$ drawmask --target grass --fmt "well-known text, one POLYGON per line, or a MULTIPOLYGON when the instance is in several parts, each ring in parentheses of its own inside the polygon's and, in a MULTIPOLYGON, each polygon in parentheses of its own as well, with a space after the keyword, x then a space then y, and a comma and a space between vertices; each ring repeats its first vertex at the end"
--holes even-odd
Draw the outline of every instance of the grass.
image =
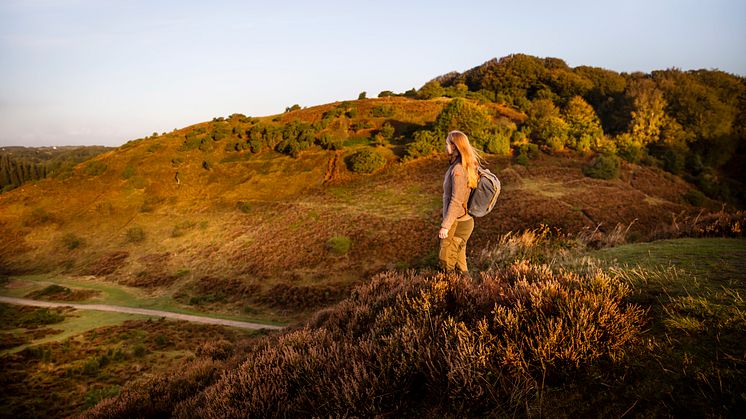
POLYGON ((697 239, 693 238, 662 240, 648 243, 628 244, 597 251, 591 255, 602 260, 620 265, 636 266, 651 269, 670 267, 675 267, 693 276, 721 283, 727 283, 732 280, 744 280, 746 276, 746 240, 740 239, 716 238, 697 239))
POLYGON ((208 312, 192 309, 174 300, 170 293, 149 293, 139 288, 119 285, 96 279, 78 279, 61 276, 39 275, 30 275, 10 278, 10 286, 0 287, 0 295, 23 298, 30 293, 41 292, 53 286, 61 286, 69 288, 96 291, 100 293, 95 297, 84 301, 74 301, 79 304, 104 304, 169 311, 184 314, 198 315, 224 319, 255 322, 277 325, 283 325, 283 321, 278 321, 271 315, 260 312, 249 316, 239 310, 234 313, 222 312, 208 312))
POLYGON ((65 417, 79 413, 108 397, 116 396, 125 384, 146 379, 151 376, 179 369, 187 362, 196 361, 211 364, 216 357, 223 359, 232 354, 232 345, 251 338, 253 333, 218 326, 198 325, 181 322, 142 320, 129 320, 111 326, 84 313, 96 327, 92 329, 81 330, 56 342, 39 342, 35 345, 0 354, 0 374, 3 378, 3 390, 0 394, 1 417, 65 417))
POLYGON ((744 358, 744 343, 746 338, 746 240, 741 239, 710 238, 706 239, 678 239, 626 245, 602 250, 592 253, 635 288, 634 300, 649 307, 649 325, 646 334, 648 351, 634 361, 624 386, 618 385, 619 394, 623 397, 646 400, 644 407, 661 411, 677 416, 705 416, 714 417, 735 415, 744 402, 743 396, 746 392, 746 362, 744 358))
POLYGON ((107 326, 118 325, 128 320, 145 320, 149 318, 148 316, 87 310, 77 310, 70 313, 66 313, 63 321, 58 323, 51 325, 52 328, 60 331, 59 333, 33 340, 26 344, 8 349, 4 351, 0 351, 0 355, 19 352, 33 346, 54 342, 58 342, 78 335, 85 332, 107 326))

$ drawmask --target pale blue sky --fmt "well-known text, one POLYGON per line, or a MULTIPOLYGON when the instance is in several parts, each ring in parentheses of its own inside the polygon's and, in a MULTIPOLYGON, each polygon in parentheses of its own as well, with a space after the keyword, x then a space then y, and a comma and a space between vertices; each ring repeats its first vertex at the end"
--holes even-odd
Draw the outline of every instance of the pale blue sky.
POLYGON ((115 145, 156 132, 163 132, 237 112, 253 116, 276 114, 295 103, 306 106, 356 98, 362 90, 374 98, 381 90, 404 91, 450 71, 464 71, 496 57, 519 53, 562 58, 571 66, 588 65, 629 72, 677 67, 683 69, 714 68, 746 76, 746 0, 522 1, 368 1, 234 1, 0 0, 0 145, 63 145, 92 144, 115 145))

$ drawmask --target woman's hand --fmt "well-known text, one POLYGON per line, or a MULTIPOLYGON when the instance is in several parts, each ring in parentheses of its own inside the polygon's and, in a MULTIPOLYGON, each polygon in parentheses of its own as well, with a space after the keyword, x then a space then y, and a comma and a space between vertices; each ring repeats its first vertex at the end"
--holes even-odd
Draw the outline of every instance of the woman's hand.
POLYGON ((438 235, 440 239, 444 239, 447 238, 449 230, 445 228, 441 228, 438 235))

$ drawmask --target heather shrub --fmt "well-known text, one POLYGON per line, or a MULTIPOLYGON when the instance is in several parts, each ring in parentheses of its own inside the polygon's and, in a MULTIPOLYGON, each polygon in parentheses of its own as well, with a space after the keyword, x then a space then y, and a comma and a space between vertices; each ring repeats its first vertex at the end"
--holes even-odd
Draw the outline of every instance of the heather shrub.
POLYGON ((118 396, 104 400, 80 416, 89 418, 100 417, 167 417, 176 403, 191 396, 210 384, 218 377, 223 365, 208 358, 201 358, 166 376, 154 377, 136 381, 125 387, 118 396))
POLYGON ((624 302, 630 290, 623 282, 598 270, 583 275, 520 261, 501 269, 483 273, 478 280, 457 276, 386 272, 352 291, 350 298, 327 310, 321 311, 303 328, 264 338, 239 368, 227 370, 215 384, 175 407, 175 416, 204 417, 368 416, 413 414, 423 408, 433 415, 506 415, 536 404, 535 395, 546 390, 546 386, 571 380, 573 375, 598 363, 619 362, 639 335, 644 311, 624 302))

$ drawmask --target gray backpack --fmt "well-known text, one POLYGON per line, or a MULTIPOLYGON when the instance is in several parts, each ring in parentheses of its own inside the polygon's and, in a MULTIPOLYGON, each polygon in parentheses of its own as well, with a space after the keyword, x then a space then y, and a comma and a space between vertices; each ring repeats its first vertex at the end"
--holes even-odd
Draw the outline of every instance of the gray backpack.
POLYGON ((486 168, 478 167, 479 180, 476 187, 471 191, 468 203, 468 213, 474 217, 481 217, 489 213, 493 208, 501 190, 501 185, 499 180, 496 175, 492 173, 486 168))

